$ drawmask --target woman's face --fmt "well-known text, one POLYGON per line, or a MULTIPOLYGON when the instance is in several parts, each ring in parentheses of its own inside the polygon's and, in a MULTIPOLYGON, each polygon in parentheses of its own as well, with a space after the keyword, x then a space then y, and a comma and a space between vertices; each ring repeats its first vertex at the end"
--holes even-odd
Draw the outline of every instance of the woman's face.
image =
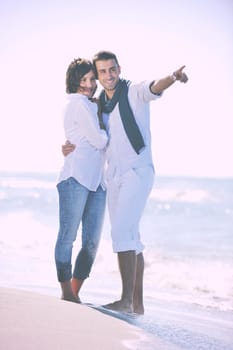
POLYGON ((80 82, 80 86, 78 88, 77 92, 84 95, 88 97, 92 97, 95 91, 97 86, 94 72, 91 70, 81 78, 80 82))

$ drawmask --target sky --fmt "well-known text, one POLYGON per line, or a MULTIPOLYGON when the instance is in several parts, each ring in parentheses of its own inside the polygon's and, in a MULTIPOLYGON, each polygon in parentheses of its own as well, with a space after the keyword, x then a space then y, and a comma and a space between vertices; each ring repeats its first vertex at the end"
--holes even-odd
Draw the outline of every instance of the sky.
POLYGON ((165 92, 161 99, 151 103, 151 125, 153 156, 157 175, 179 176, 233 177, 233 41, 233 0, 149 0, 145 1, 121 0, 116 1, 98 0, 39 0, 0 0, 0 92, 1 96, 0 109, 1 126, 0 131, 0 171, 24 171, 59 172, 63 159, 60 146, 65 142, 62 121, 62 110, 65 97, 65 72, 73 58, 82 57, 91 58, 98 50, 110 50, 116 53, 122 69, 122 76, 133 81, 150 80, 161 78, 171 73, 182 65, 186 65, 185 71, 189 77, 189 82, 185 84, 176 83, 165 92))

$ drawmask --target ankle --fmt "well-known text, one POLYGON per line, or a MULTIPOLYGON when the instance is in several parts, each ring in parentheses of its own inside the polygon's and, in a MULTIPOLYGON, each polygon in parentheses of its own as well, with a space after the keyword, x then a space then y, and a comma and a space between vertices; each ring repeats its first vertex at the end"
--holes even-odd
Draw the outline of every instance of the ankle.
POLYGON ((79 292, 84 281, 83 280, 75 279, 77 278, 72 278, 71 282, 71 286, 73 294, 77 297, 78 297, 79 293, 79 292))

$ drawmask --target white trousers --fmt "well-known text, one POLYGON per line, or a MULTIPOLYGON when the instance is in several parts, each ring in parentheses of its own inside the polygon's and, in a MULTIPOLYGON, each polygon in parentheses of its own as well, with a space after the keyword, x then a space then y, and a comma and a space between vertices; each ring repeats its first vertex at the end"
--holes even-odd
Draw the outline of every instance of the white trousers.
POLYGON ((153 186, 154 178, 154 170, 152 165, 140 168, 131 169, 121 176, 117 176, 117 178, 108 179, 107 184, 107 192, 109 213, 111 225, 111 231, 113 251, 116 252, 122 252, 132 250, 138 254, 142 252, 144 248, 144 246, 141 241, 139 229, 140 220, 149 195, 153 186))

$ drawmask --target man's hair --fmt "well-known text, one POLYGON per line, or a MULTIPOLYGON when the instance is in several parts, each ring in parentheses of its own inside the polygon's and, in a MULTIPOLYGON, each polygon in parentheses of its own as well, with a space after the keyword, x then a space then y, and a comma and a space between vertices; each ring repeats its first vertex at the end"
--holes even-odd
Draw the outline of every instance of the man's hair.
POLYGON ((69 93, 76 93, 78 88, 79 88, 82 77, 90 71, 93 70, 94 73, 95 71, 94 67, 92 63, 92 62, 86 59, 81 58, 77 58, 72 61, 69 65, 66 74, 66 92, 69 93))
POLYGON ((113 52, 107 51, 99 51, 99 52, 95 54, 92 61, 93 61, 93 63, 95 71, 96 78, 98 78, 98 76, 96 68, 96 62, 102 60, 100 61, 105 60, 114 59, 116 62, 119 67, 119 65, 118 60, 116 56, 113 52))

